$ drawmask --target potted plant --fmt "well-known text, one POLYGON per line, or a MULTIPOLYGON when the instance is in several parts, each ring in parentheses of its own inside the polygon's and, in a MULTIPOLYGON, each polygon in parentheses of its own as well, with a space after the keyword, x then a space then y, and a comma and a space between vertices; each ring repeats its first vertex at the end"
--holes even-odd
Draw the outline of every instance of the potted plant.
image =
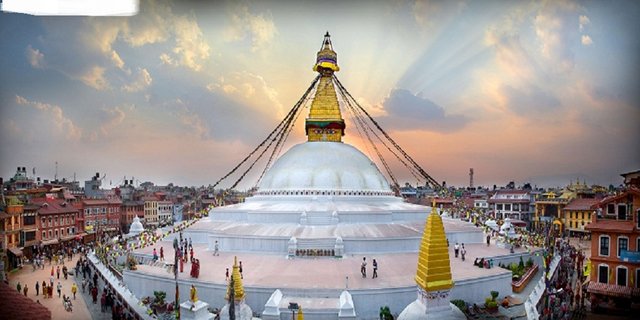
POLYGON ((489 313, 494 313, 498 311, 498 304, 496 300, 500 292, 496 291, 490 291, 491 297, 487 297, 485 300, 485 307, 489 313))
POLYGON ((155 300, 153 305, 157 315, 165 312, 167 308, 167 304, 165 301, 166 296, 166 292, 162 291, 154 291, 155 300))

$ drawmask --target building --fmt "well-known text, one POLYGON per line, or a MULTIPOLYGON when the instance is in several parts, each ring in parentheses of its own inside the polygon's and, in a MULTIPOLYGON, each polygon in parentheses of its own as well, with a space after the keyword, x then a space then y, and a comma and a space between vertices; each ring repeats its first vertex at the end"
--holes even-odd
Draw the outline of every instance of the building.
POLYGON ((1 242, 5 251, 6 249, 6 257, 4 263, 5 267, 9 269, 17 268, 21 264, 20 260, 23 254, 23 253, 19 245, 20 235, 22 228, 22 223, 23 205, 16 197, 7 197, 7 204, 4 209, 4 213, 0 211, 1 220, 2 222, 0 225, 0 237, 2 238, 1 242))
POLYGON ((80 202, 80 209, 82 210, 84 222, 84 230, 87 232, 96 232, 100 233, 105 232, 112 233, 116 233, 120 231, 120 216, 122 201, 116 198, 106 198, 104 199, 85 199, 80 202))
POLYGON ((156 196, 147 196, 142 199, 144 202, 144 219, 145 225, 150 226, 159 226, 158 203, 161 200, 156 196))
POLYGON ((571 199, 567 197, 558 196, 558 193, 550 191, 539 195, 536 199, 535 204, 535 215, 533 220, 535 227, 542 227, 547 224, 552 224, 554 232, 563 232, 564 222, 563 224, 562 214, 564 207, 568 204, 571 199))
POLYGON ((28 257, 31 257, 33 247, 39 244, 41 239, 37 229, 39 229, 37 221, 38 213, 38 206, 33 204, 28 203, 23 207, 22 223, 23 227, 20 236, 20 247, 23 247, 24 254, 28 257))
POLYGON ((526 221, 530 220, 531 211, 530 209, 531 199, 529 191, 525 190, 503 189, 498 191, 487 200, 489 206, 489 210, 495 212, 495 219, 501 219, 508 218, 526 221))
POLYGON ((62 242, 74 239, 79 234, 76 223, 79 212, 77 208, 71 205, 62 199, 44 198, 38 199, 32 199, 32 204, 39 206, 38 211, 39 227, 38 231, 43 245, 56 245, 62 242))
POLYGON ((157 209, 158 221, 161 226, 173 224, 173 203, 170 201, 166 200, 162 200, 157 202, 157 209))
POLYGON ((632 300, 640 299, 640 188, 635 185, 628 185, 626 190, 619 194, 605 198, 597 204, 596 214, 592 214, 592 221, 584 228, 591 232, 591 272, 588 290, 591 294, 592 308, 603 307, 612 307, 628 311, 632 300))
POLYGON ((596 212, 595 207, 599 201, 598 199, 590 198, 577 198, 570 201, 563 209, 563 223, 571 236, 576 234, 589 233, 584 227, 592 221, 592 215, 596 212))

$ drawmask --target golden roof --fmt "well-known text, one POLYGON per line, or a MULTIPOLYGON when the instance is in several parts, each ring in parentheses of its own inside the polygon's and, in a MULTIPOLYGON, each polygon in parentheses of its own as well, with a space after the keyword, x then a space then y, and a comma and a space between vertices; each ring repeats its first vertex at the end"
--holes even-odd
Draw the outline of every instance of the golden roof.
MULTIPOLYGON (((242 278, 239 269, 237 255, 234 259, 234 263, 232 271, 231 277, 233 281, 234 291, 234 301, 240 301, 245 298, 245 294, 244 289, 242 283, 242 278)), ((225 297, 226 300, 229 301, 229 297, 231 285, 231 280, 229 283, 225 297)))
POLYGON ((417 270, 415 278, 417 285, 426 291, 433 291, 449 289, 453 287, 449 256, 446 236, 442 219, 432 205, 432 210, 427 219, 419 251, 417 270))
POLYGON ((341 113, 333 78, 333 73, 339 70, 337 63, 337 55, 333 50, 328 31, 324 38, 323 45, 317 56, 316 64, 314 66, 313 70, 318 72, 321 76, 316 88, 315 94, 312 101, 308 117, 305 123, 305 130, 308 137, 308 141, 322 141, 341 142, 341 139, 344 134, 345 125, 341 113))

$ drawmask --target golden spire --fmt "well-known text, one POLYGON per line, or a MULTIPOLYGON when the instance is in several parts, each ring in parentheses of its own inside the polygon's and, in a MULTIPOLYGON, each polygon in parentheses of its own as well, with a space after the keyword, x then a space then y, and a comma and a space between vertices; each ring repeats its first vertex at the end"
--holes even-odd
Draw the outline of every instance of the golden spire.
POLYGON ((345 125, 343 120, 341 114, 336 92, 333 81, 333 73, 340 70, 337 64, 337 55, 333 49, 328 31, 324 38, 322 48, 317 54, 316 64, 314 65, 313 70, 318 72, 321 76, 317 86, 315 95, 310 108, 309 116, 306 120, 305 125, 305 130, 308 137, 308 141, 324 141, 341 142, 341 138, 344 134, 345 125))
POLYGON ((302 306, 299 306, 298 312, 296 320, 304 320, 304 314, 303 316, 302 306))
MULTIPOLYGON (((453 287, 448 249, 446 236, 442 219, 433 208, 428 217, 424 230, 419 252, 417 270, 415 278, 417 285, 425 291, 433 291, 449 289, 453 287)), ((435 205, 435 199, 432 204, 435 205)))
MULTIPOLYGON (((234 258, 234 263, 231 277, 232 277, 234 288, 234 299, 236 302, 245 299, 245 294, 244 289, 242 283, 242 278, 239 269, 238 261, 236 255, 234 258)), ((227 290, 226 294, 225 299, 231 303, 229 300, 229 296, 231 284, 230 280, 227 290)))

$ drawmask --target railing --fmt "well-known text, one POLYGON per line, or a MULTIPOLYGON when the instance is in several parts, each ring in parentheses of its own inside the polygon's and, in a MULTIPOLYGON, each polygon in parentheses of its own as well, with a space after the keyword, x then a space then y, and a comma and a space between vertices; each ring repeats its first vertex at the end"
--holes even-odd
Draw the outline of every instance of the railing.
POLYGON ((604 214, 606 215, 598 215, 596 218, 596 220, 606 220, 611 221, 609 220, 626 221, 633 221, 633 217, 631 214, 627 214, 624 218, 621 219, 618 215, 608 215, 604 214))

